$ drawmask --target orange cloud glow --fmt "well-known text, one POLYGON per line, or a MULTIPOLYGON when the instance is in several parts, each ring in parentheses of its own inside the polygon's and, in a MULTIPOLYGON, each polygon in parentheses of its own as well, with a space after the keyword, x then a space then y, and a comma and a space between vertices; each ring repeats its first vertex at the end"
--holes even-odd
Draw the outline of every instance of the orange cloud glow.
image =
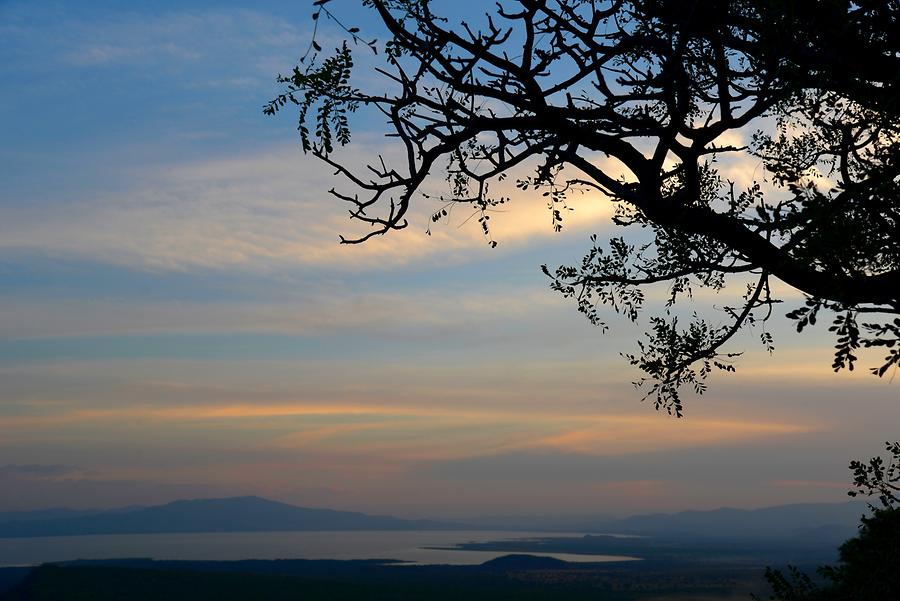
POLYGON ((546 409, 529 411, 429 406, 304 403, 279 404, 236 404, 166 407, 143 406, 77 410, 45 416, 10 416, 0 420, 0 427, 12 431, 23 429, 73 429, 139 424, 142 430, 150 432, 177 424, 201 429, 206 425, 213 428, 247 432, 258 446, 285 451, 304 449, 341 456, 367 454, 398 462, 446 459, 523 450, 545 450, 596 455, 616 455, 681 448, 710 446, 811 432, 822 428, 811 424, 746 420, 696 419, 671 420, 654 413, 626 415, 568 415, 546 409))

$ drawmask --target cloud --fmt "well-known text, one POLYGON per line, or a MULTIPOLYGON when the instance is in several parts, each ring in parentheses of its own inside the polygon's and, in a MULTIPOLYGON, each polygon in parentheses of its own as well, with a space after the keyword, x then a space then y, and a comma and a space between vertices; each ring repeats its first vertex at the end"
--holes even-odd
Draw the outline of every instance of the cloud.
MULTIPOLYGON (((73 10, 42 21, 42 11, 31 9, 27 23, 14 32, 21 36, 41 34, 42 38, 51 41, 50 53, 69 67, 83 68, 139 66, 156 65, 170 70, 179 68, 182 63, 217 63, 226 70, 236 62, 258 61, 257 74, 270 79, 272 74, 264 64, 272 53, 286 54, 284 50, 296 51, 305 39, 302 27, 263 12, 243 9, 180 10, 145 15, 137 11, 114 13, 110 15, 91 15, 88 7, 84 12, 73 10)), ((17 40, 22 45, 28 40, 17 40)))
POLYGON ((820 428, 811 424, 797 424, 760 421, 703 419, 691 418, 675 424, 646 415, 631 416, 603 416, 590 420, 578 419, 582 424, 524 444, 524 448, 539 449, 543 448, 556 451, 595 454, 624 454, 674 448, 713 446, 769 437, 785 436, 809 433, 820 428))
POLYGON ((422 466, 416 477, 433 483, 435 489, 464 489, 481 502, 489 503, 498 498, 515 498, 517 507, 534 505, 546 511, 546 507, 565 508, 559 514, 570 513, 574 510, 628 514, 644 511, 681 511, 687 509, 711 509, 724 506, 749 508, 796 502, 842 502, 848 486, 785 486, 786 482, 806 480, 837 483, 846 473, 845 461, 828 453, 811 456, 807 453, 811 446, 820 450, 828 441, 802 436, 768 441, 764 444, 753 443, 619 455, 596 455, 549 451, 525 451, 433 462, 422 466), (548 502, 543 507, 532 500, 543 498, 548 502))
POLYGON ((714 446, 699 446, 691 448, 649 450, 644 452, 605 455, 551 450, 525 450, 438 461, 422 466, 422 472, 441 478, 479 482, 486 480, 517 481, 537 480, 556 485, 569 481, 602 482, 643 481, 663 481, 680 482, 689 488, 701 482, 705 486, 724 486, 741 481, 786 487, 798 482, 835 482, 846 473, 845 461, 826 453, 813 458, 800 452, 805 447, 821 444, 824 440, 811 435, 800 435, 771 439, 763 445, 753 441, 714 446))
POLYGON ((129 505, 163 503, 182 498, 222 496, 235 493, 233 488, 212 483, 186 482, 180 483, 169 480, 145 479, 104 473, 65 466, 44 465, 0 466, 0 487, 3 491, 0 501, 0 511, 31 510, 52 507, 85 508, 109 508, 129 505))
POLYGON ((21 465, 10 464, 6 465, 0 465, 0 480, 8 478, 17 479, 38 480, 55 479, 83 476, 86 472, 83 469, 75 466, 52 464, 27 464, 21 465))
MULTIPOLYGON (((287 300, 219 300, 215 302, 183 300, 49 299, 0 298, 0 355, 16 355, 16 347, 9 347, 2 339, 68 339, 74 345, 78 337, 105 337, 110 344, 113 336, 146 335, 229 334, 291 336, 349 335, 388 338, 451 338, 464 333, 456 327, 464 322, 471 331, 478 324, 499 328, 504 324, 546 318, 548 310, 559 309, 562 301, 539 287, 499 287, 488 283, 479 291, 453 289, 435 290, 425 287, 406 293, 364 289, 362 281, 356 293, 336 296, 332 290, 306 291, 287 300)), ((44 345, 50 354, 65 350, 49 341, 44 345)), ((84 342, 99 348, 96 340, 84 342)))
POLYGON ((552 410, 493 407, 457 407, 435 404, 403 405, 371 399, 355 404, 308 401, 302 402, 209 404, 184 406, 132 405, 123 407, 59 409, 49 414, 0 417, 2 428, 51 432, 63 428, 69 430, 103 428, 105 424, 141 424, 145 434, 153 430, 164 430, 170 423, 200 431, 205 428, 235 428, 251 433, 258 447, 283 450, 306 449, 335 456, 373 456, 387 462, 412 463, 494 453, 527 452, 581 453, 597 456, 613 456, 671 449, 732 445, 752 440, 775 439, 814 432, 817 428, 810 425, 753 421, 698 419, 675 423, 653 414, 625 415, 579 415, 552 410))
MULTIPOLYGON (((201 269, 239 269, 274 272, 297 266, 329 270, 383 270, 398 266, 483 261, 502 255, 504 248, 520 249, 553 236, 549 209, 540 193, 524 193, 515 187, 516 176, 525 174, 527 167, 495 185, 494 195, 513 197, 514 203, 490 214, 494 239, 500 242, 500 251, 491 254, 469 207, 456 205, 449 219, 433 225, 429 218, 442 204, 417 198, 408 228, 355 247, 339 246, 338 234, 357 235, 367 232, 348 221, 347 206, 326 194, 330 188, 344 186, 325 165, 299 153, 296 144, 246 151, 244 147, 231 149, 231 157, 224 156, 172 166, 134 169, 126 157, 136 150, 121 140, 119 151, 104 167, 104 172, 135 174, 122 190, 83 190, 64 203, 45 198, 23 198, 6 212, 0 228, 0 253, 24 252, 57 258, 75 258, 155 271, 189 271, 201 269)), ((171 96, 202 104, 235 103, 235 91, 223 98, 220 88, 259 89, 293 58, 305 39, 303 27, 257 11, 219 9, 206 11, 172 11, 157 15, 129 13, 49 19, 17 34, 19 47, 29 40, 53 39, 66 67, 114 67, 124 75, 159 79, 171 96), (183 85, 208 91, 198 98, 184 94, 183 85)), ((613 205, 598 194, 574 195, 570 200, 575 212, 565 212, 565 237, 609 228, 613 205)), ((351 148, 341 155, 346 163, 360 167, 381 153, 390 161, 400 149, 390 149, 362 118, 351 148)), ((153 119, 169 118, 160 106, 136 104, 153 119)), ((213 122, 180 137, 216 136, 213 122)), ((427 183, 429 192, 445 191, 440 172, 427 183)), ((611 160, 595 157, 613 175, 623 168, 611 160)), ((283 115, 278 123, 290 132, 292 116, 283 115)), ((143 147, 159 142, 143 138, 138 146, 143 147)), ((192 122, 182 126, 190 130, 198 125, 192 122)))
MULTIPOLYGON (((469 214, 460 206, 449 224, 432 226, 432 236, 425 234, 433 204, 420 200, 410 227, 358 246, 338 245, 338 234, 354 235, 365 231, 348 221, 345 205, 326 193, 335 183, 333 174, 292 146, 270 150, 254 156, 206 161, 144 173, 129 189, 112 196, 88 198, 58 206, 18 206, 11 208, 0 228, 0 250, 74 257, 153 270, 178 270, 231 267, 270 270, 300 265, 319 268, 380 269, 429 259, 454 262, 487 256, 489 251, 476 222, 463 225, 469 214)), ((504 245, 521 245, 538 236, 553 236, 547 209, 539 199, 529 204, 524 200, 508 214, 494 214, 496 238, 504 245)), ((611 213, 608 201, 587 197, 573 200, 578 209, 573 213, 570 229, 576 232, 595 228, 611 213)), ((378 150, 362 142, 346 153, 347 162, 360 165, 378 150)))
POLYGON ((845 492, 849 487, 847 481, 827 481, 805 480, 772 480, 771 485, 777 487, 798 488, 809 489, 807 488, 820 489, 837 489, 845 492))

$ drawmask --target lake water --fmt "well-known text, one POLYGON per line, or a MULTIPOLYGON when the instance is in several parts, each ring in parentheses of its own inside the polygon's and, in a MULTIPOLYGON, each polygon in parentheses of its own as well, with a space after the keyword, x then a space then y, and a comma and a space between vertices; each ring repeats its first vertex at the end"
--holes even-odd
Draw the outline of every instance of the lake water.
MULTIPOLYGON (((495 531, 392 531, 338 532, 318 531, 311 532, 174 533, 170 534, 100 535, 61 537, 0 538, 0 566, 34 565, 46 562, 81 559, 144 558, 180 560, 301 559, 392 559, 421 564, 441 564, 464 565, 478 564, 505 555, 509 552, 432 549, 425 547, 449 547, 468 542, 529 539, 549 537, 580 537, 580 534, 495 531)), ((636 559, 622 556, 543 553, 529 553, 568 561, 595 562, 623 561, 636 559)))

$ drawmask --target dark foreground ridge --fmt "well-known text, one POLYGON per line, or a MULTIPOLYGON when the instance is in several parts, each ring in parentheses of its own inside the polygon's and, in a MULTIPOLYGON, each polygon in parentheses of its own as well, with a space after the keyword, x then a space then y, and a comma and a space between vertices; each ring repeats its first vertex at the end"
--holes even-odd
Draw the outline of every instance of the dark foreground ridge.
MULTIPOLYGON (((539 601, 638 601, 664 597, 671 601, 716 601, 760 591, 762 568, 736 565, 666 564, 662 562, 572 563, 550 558, 518 554, 505 556, 474 566, 431 565, 427 566, 398 565, 388 560, 162 561, 135 559, 80 561, 48 564, 24 572, 18 567, 16 582, 6 579, 11 588, 0 594, 1 601, 181 601, 243 601, 249 599, 323 601, 407 601, 420 600, 539 601)), ((10 569, 0 570, 0 581, 10 569)))

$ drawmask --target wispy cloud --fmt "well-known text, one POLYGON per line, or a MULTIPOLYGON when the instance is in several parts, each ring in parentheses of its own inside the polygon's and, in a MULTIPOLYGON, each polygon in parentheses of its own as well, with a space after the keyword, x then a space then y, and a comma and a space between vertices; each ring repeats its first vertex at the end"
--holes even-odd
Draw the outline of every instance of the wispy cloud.
POLYGON ((796 480, 774 480, 770 483, 775 487, 808 489, 808 488, 819 489, 833 489, 846 490, 850 487, 847 482, 837 481, 796 480))
POLYGON ((332 290, 305 292, 289 300, 273 301, 261 300, 208 302, 175 300, 169 301, 50 299, 0 299, 0 339, 54 338, 177 333, 232 333, 294 335, 315 335, 349 333, 359 335, 403 329, 408 333, 442 330, 464 322, 469 325, 537 319, 551 307, 562 305, 562 301, 545 290, 534 287, 501 289, 487 283, 481 291, 420 289, 407 293, 361 289, 356 294, 335 296, 332 290))
POLYGON ((32 510, 53 507, 82 508, 105 508, 168 502, 176 499, 200 496, 223 496, 234 492, 226 487, 215 484, 185 481, 179 482, 165 478, 142 477, 139 473, 123 471, 119 474, 69 466, 49 465, 14 465, 0 467, 0 487, 3 491, 0 501, 0 511, 32 510))
POLYGON ((312 448, 317 451, 346 455, 371 454, 387 460, 418 461, 504 452, 545 450, 596 455, 619 455, 678 448, 705 447, 815 432, 820 427, 805 423, 700 419, 674 424, 653 414, 629 415, 561 415, 559 410, 478 408, 455 408, 439 405, 394 405, 370 401, 364 404, 315 403, 241 404, 169 407, 151 406, 62 410, 46 415, 9 416, 0 419, 2 427, 44 429, 90 427, 95 428, 104 423, 139 423, 160 428, 169 423, 222 426, 231 424, 264 437, 271 424, 279 424, 279 430, 288 430, 263 444, 283 449, 312 448))
MULTIPOLYGON (((441 261, 459 261, 485 255, 489 250, 476 223, 455 227, 465 222, 467 215, 432 228, 433 236, 425 234, 432 207, 421 204, 409 228, 359 246, 338 245, 338 233, 354 233, 343 204, 326 194, 334 184, 333 175, 313 159, 301 156, 294 147, 285 147, 249 157, 201 162, 143 174, 131 189, 118 194, 50 208, 21 206, 11 209, 0 228, 0 249, 35 252, 53 256, 73 256, 155 270, 233 267, 268 270, 293 265, 358 269, 383 268, 440 257, 441 261)), ((495 236, 504 244, 521 245, 536 237, 553 235, 547 210, 538 194, 529 206, 525 198, 508 214, 494 214, 495 236)), ((569 224, 570 233, 603 227, 612 208, 603 198, 574 199, 575 210, 569 224)), ((347 161, 361 165, 375 150, 362 143, 348 154, 347 161)))
MULTIPOLYGON (((273 53, 282 54, 283 49, 295 53, 304 40, 304 23, 292 23, 261 11, 223 8, 171 10, 146 14, 137 8, 127 11, 96 14, 90 4, 62 11, 32 6, 28 10, 11 8, 16 18, 4 28, 10 43, 20 46, 28 46, 39 39, 46 45, 42 60, 46 61, 48 56, 60 63, 76 68, 157 66, 172 70, 183 68, 183 63, 206 65, 216 63, 226 72, 234 62, 257 61, 257 75, 271 78, 268 61, 273 53), (227 56, 235 60, 222 61, 227 56)), ((202 70, 196 74, 203 77, 202 70)))
POLYGON ((9 464, 7 465, 0 465, 0 481, 7 478, 26 479, 41 479, 39 480, 79 477, 83 477, 87 472, 83 469, 75 466, 55 464, 9 464))

